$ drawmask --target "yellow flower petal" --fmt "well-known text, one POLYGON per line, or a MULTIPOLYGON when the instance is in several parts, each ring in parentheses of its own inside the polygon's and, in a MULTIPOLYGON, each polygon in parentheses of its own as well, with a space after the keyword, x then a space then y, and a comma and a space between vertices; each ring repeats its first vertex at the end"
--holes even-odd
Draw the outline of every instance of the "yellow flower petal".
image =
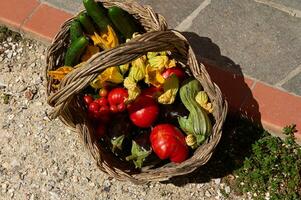
POLYGON ((179 87, 179 81, 176 75, 171 75, 173 76, 168 77, 165 82, 164 85, 164 92, 163 94, 159 96, 158 101, 159 103, 164 104, 171 104, 175 101, 176 95, 178 91, 179 87))
POLYGON ((126 78, 125 78, 124 82, 124 86, 128 91, 128 97, 127 102, 133 101, 134 100, 138 97, 141 92, 141 91, 136 82, 133 78, 129 77, 128 77, 126 78))
POLYGON ((99 34, 97 33, 93 33, 95 34, 90 36, 90 38, 93 40, 94 44, 99 46, 103 49, 106 50, 112 48, 113 48, 119 45, 118 38, 115 32, 111 26, 109 24, 106 31, 99 34))
POLYGON ((209 102, 209 99, 207 93, 205 91, 201 91, 196 95, 195 99, 198 104, 209 113, 212 113, 213 111, 213 107, 212 103, 209 102))
POLYGON ((120 72, 124 75, 129 69, 129 63, 121 65, 119 67, 120 72))
POLYGON ((170 61, 169 59, 168 66, 167 64, 166 68, 171 68, 176 67, 176 63, 175 59, 171 59, 170 61))
POLYGON ((130 68, 129 77, 133 78, 134 80, 138 82, 139 81, 143 79, 144 79, 145 75, 146 61, 146 56, 143 56, 133 61, 132 62, 132 67, 130 68))
POLYGON ((158 70, 162 70, 166 67, 167 67, 169 62, 169 58, 166 56, 156 56, 154 57, 153 57, 148 60, 150 64, 150 66, 157 69, 158 70))
POLYGON ((149 64, 146 68, 145 81, 145 83, 150 84, 156 87, 160 87, 165 81, 165 80, 161 74, 161 71, 151 67, 149 64))
POLYGON ((206 92, 205 91, 202 91, 198 92, 198 93, 195 98, 196 102, 200 105, 202 105, 207 104, 208 100, 208 96, 206 92))
POLYGON ((90 59, 93 55, 99 52, 99 47, 91 45, 88 45, 84 54, 81 58, 82 61, 86 61, 90 59))
POLYGON ((97 89, 102 88, 104 86, 105 82, 109 82, 113 83, 118 84, 123 82, 123 77, 120 73, 118 68, 116 67, 109 67, 100 74, 96 79, 92 81, 90 85, 94 88, 97 89))
POLYGON ((48 71, 48 75, 52 78, 56 80, 62 80, 67 74, 73 70, 73 68, 68 66, 64 66, 62 67, 61 67, 57 69, 52 71, 48 71))

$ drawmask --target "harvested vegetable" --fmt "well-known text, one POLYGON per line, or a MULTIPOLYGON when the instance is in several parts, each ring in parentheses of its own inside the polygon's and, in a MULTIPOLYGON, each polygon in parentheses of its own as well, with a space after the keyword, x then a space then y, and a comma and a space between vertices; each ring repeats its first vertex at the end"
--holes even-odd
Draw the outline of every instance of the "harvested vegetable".
POLYGON ((179 129, 174 126, 170 124, 162 124, 155 126, 152 131, 150 137, 151 145, 153 150, 159 158, 163 160, 165 159, 169 159, 173 162, 176 163, 180 163, 187 159, 188 157, 188 148, 186 144, 184 135, 183 135, 179 129))
POLYGON ((140 95, 134 102, 130 103, 128 108, 129 116, 132 122, 137 126, 143 128, 147 128, 151 126, 155 121, 156 120, 159 113, 159 108, 156 102, 151 98, 146 96, 142 96, 140 95))
POLYGON ((122 88, 116 88, 112 90, 111 90, 108 95, 108 101, 110 105, 110 110, 113 112, 121 112, 126 110, 126 106, 125 103, 128 97, 128 93, 126 89, 122 88))
POLYGON ((68 66, 73 67, 73 66, 78 64, 81 57, 89 43, 88 39, 84 36, 81 36, 73 41, 70 46, 67 50, 65 57, 65 66, 68 66))
POLYGON ((204 142, 206 138, 210 134, 212 127, 210 120, 207 114, 204 109, 200 106, 198 104, 195 99, 196 96, 200 90, 200 85, 198 81, 196 80, 192 80, 190 81, 185 83, 180 89, 180 96, 181 100, 190 113, 188 117, 179 117, 178 121, 181 128, 187 135, 193 134, 196 137, 198 146, 204 142))

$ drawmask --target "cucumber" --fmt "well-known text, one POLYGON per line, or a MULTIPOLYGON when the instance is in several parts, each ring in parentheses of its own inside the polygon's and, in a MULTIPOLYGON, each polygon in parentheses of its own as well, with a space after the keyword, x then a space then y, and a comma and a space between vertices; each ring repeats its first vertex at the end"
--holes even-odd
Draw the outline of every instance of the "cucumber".
POLYGON ((71 23, 70 28, 70 33, 71 43, 72 43, 78 38, 82 36, 83 36, 83 32, 80 22, 76 20, 75 20, 71 23))
POLYGON ((95 34, 93 33, 96 32, 95 28, 91 19, 88 15, 87 13, 83 13, 79 15, 78 18, 79 22, 81 23, 84 29, 87 34, 91 35, 95 34))
POLYGON ((102 6, 102 4, 99 4, 94 1, 96 0, 83 0, 83 3, 86 10, 88 14, 93 20, 100 30, 102 33, 102 31, 106 31, 108 25, 110 25, 112 28, 112 23, 107 16, 107 9, 102 6))
POLYGON ((129 13, 118 7, 114 6, 108 9, 108 16, 115 26, 123 36, 127 39, 131 39, 133 34, 133 33, 141 31, 137 23, 133 17, 129 13))
POLYGON ((65 66, 69 66, 73 67, 74 65, 78 64, 80 58, 85 49, 89 43, 88 38, 84 36, 82 36, 78 38, 73 42, 72 42, 66 53, 65 58, 65 66))

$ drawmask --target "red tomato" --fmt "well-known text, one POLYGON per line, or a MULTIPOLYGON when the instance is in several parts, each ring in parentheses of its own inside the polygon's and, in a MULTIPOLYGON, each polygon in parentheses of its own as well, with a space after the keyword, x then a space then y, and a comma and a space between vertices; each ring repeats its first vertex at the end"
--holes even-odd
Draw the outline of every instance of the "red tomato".
POLYGON ((151 126, 156 119, 159 113, 159 108, 156 102, 151 98, 146 96, 142 96, 140 95, 134 102, 129 105, 128 109, 131 121, 137 126, 142 128, 146 128, 151 126))
POLYGON ((124 104, 119 104, 117 107, 118 111, 121 112, 125 110, 126 109, 126 105, 123 103, 124 104))
POLYGON ((118 111, 118 109, 116 105, 111 105, 110 107, 110 111, 114 113, 117 113, 118 111))
POLYGON ((152 149, 161 160, 169 158, 172 162, 177 163, 178 163, 182 162, 188 158, 188 148, 185 142, 185 137, 178 128, 170 124, 161 124, 154 127, 150 135, 150 138, 152 149))
POLYGON ((111 90, 108 95, 108 99, 110 106, 110 110, 111 108, 112 112, 121 112, 125 110, 125 105, 123 106, 118 106, 125 103, 125 101, 128 97, 128 93, 126 89, 122 88, 116 88, 112 90, 111 90), (121 108, 122 110, 118 109, 121 108), (116 110, 115 108, 116 106, 116 110))
POLYGON ((161 93, 162 95, 163 89, 159 87, 157 87, 159 88, 152 86, 148 88, 147 88, 143 90, 142 89, 141 96, 145 96, 155 98, 159 96, 161 93))
POLYGON ((92 96, 88 95, 85 95, 83 98, 86 105, 89 106, 89 104, 93 102, 94 101, 92 96))
POLYGON ((108 101, 105 97, 102 97, 94 101, 97 103, 101 106, 108 106, 109 102, 108 101))
POLYGON ((184 71, 181 67, 172 67, 174 68, 169 68, 165 70, 164 71, 162 74, 162 76, 166 79, 173 74, 175 74, 178 78, 180 80, 185 80, 183 79, 187 76, 186 75, 184 71))
POLYGON ((89 108, 88 108, 90 112, 95 113, 99 112, 100 106, 98 103, 94 102, 93 102, 89 104, 89 108))

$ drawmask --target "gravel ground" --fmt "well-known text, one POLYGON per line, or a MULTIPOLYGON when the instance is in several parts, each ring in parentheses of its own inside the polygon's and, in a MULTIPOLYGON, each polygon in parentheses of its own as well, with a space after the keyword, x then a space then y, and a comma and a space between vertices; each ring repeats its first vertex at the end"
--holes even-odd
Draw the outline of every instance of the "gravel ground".
POLYGON ((120 182, 110 178, 105 174, 98 170, 91 157, 85 150, 77 134, 67 130, 59 120, 50 121, 47 114, 51 109, 46 102, 44 71, 46 46, 37 42, 23 38, 2 28, 0 35, 0 97, 0 147, 0 199, 15 199, 19 200, 50 199, 116 199, 120 200, 127 199, 139 200, 168 199, 188 200, 217 199, 225 199, 227 195, 229 199, 236 199, 231 192, 230 187, 223 183, 220 178, 204 183, 199 183, 197 173, 193 180, 182 178, 180 187, 175 183, 153 183, 137 186, 127 182, 120 182))

